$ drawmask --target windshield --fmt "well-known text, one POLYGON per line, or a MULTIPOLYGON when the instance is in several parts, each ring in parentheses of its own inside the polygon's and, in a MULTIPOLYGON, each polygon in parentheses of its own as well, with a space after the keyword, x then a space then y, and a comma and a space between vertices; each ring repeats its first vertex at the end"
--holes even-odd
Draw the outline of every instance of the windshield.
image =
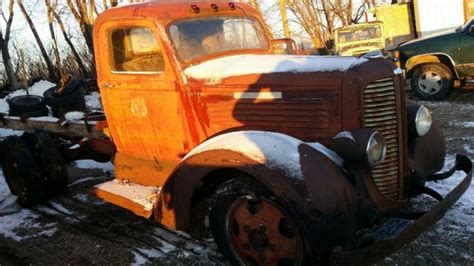
POLYGON ((338 43, 344 43, 360 41, 364 41, 370 39, 377 39, 382 37, 382 34, 380 25, 376 25, 372 26, 361 28, 342 29, 338 31, 338 37, 337 39, 338 43))
POLYGON ((247 17, 215 17, 195 20, 178 21, 172 24, 169 28, 170 35, 174 48, 181 59, 187 62, 200 57, 227 51, 255 49, 265 50, 269 50, 269 43, 265 36, 263 29, 258 21, 247 17))

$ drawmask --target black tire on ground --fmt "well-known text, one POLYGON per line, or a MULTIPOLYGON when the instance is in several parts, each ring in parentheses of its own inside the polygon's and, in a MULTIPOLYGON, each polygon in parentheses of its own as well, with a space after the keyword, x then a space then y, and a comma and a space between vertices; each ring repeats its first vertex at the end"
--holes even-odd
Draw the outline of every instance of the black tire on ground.
POLYGON ((84 91, 84 87, 79 86, 74 88, 76 89, 69 94, 57 94, 55 91, 56 87, 51 88, 45 91, 43 95, 45 99, 46 104, 51 107, 53 112, 53 116, 58 117, 62 117, 66 113, 72 111, 81 111, 86 112, 86 107, 84 91))
POLYGON ((44 92, 43 94, 45 101, 48 106, 55 107, 70 105, 80 103, 84 101, 84 88, 82 87, 78 87, 72 92, 68 94, 59 94, 55 93, 56 87, 52 87, 44 92))
POLYGON ((2 143, 1 148, 3 156, 2 157, 2 169, 7 183, 13 195, 18 197, 17 202, 24 207, 29 207, 42 202, 47 199, 46 188, 46 180, 40 169, 36 163, 33 156, 18 136, 8 136, 2 143))
POLYGON ((234 265, 261 265, 265 264, 278 265, 302 265, 305 258, 303 239, 299 229, 293 218, 288 214, 270 191, 265 186, 249 177, 244 176, 227 181, 219 186, 211 198, 210 203, 209 223, 215 241, 227 259, 234 265), (293 257, 288 259, 288 250, 282 250, 283 243, 292 242, 291 246, 293 257), (238 221, 236 217, 242 217, 242 213, 248 216, 238 221), (259 254, 254 257, 248 254, 259 254), (258 221, 256 227, 254 221, 258 221), (276 215, 268 215, 270 213, 276 215))
POLYGON ((431 63, 429 64, 423 64, 415 67, 411 79, 411 86, 416 96, 423 100, 440 100, 447 96, 453 86, 453 75, 451 70, 444 64, 431 63))
POLYGON ((40 115, 37 114, 43 114, 44 110, 46 110, 46 116, 47 114, 47 110, 45 102, 43 97, 32 95, 27 96, 27 95, 20 96, 14 97, 8 100, 8 102, 10 109, 9 115, 15 116, 19 116, 27 113, 31 117, 35 117, 40 115))
POLYGON ((71 79, 64 87, 64 88, 61 94, 60 95, 62 96, 69 95, 75 92, 78 88, 82 88, 84 91, 84 89, 86 85, 84 81, 79 79, 71 79))
POLYGON ((33 132, 27 132, 22 135, 21 138, 33 155, 38 166, 40 166, 46 178, 47 184, 47 193, 49 198, 66 192, 68 188, 68 172, 62 156, 53 139, 44 131, 37 130, 33 132))

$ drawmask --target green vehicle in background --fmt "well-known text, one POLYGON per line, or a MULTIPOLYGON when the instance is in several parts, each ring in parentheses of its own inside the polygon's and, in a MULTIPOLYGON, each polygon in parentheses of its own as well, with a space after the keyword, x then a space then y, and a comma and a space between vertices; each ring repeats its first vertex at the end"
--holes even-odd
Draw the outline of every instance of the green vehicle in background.
POLYGON ((449 92, 453 86, 455 79, 465 83, 472 83, 474 78, 474 17, 467 23, 453 30, 446 32, 407 42, 399 46, 394 54, 395 59, 399 61, 400 65, 406 72, 407 79, 411 79, 411 86, 415 94, 420 98, 424 100, 439 100, 445 97, 449 92))

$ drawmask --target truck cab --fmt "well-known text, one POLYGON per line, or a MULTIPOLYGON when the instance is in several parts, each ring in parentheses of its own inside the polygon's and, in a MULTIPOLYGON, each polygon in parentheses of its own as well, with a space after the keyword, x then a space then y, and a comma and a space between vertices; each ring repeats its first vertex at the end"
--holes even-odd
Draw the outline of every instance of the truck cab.
MULTIPOLYGON (((226 1, 162 2, 129 5, 108 10, 98 17, 94 28, 95 52, 98 80, 107 124, 105 131, 117 149, 114 155, 115 180, 95 186, 95 195, 109 202, 123 207, 172 229, 185 230, 203 225, 203 217, 207 217, 215 240, 224 254, 232 263, 266 265, 283 264, 300 265, 331 260, 341 263, 374 260, 366 254, 385 255, 422 232, 418 229, 433 224, 462 194, 471 181, 471 161, 460 154, 455 169, 442 176, 434 174, 443 168, 445 152, 444 138, 438 124, 426 107, 405 101, 404 78, 393 63, 380 58, 333 57, 277 55, 272 47, 271 36, 258 12, 246 4, 226 1), (409 198, 425 192, 425 181, 449 177, 456 170, 463 170, 467 177, 453 192, 430 211, 416 218, 407 218, 397 211, 408 206, 409 198), (399 229, 389 234, 364 235, 367 241, 355 241, 368 228, 383 230, 392 217, 397 217, 399 229)), ((382 30, 381 25, 375 24, 368 29, 361 29, 365 34, 374 29, 377 48, 382 30)), ((345 36, 341 30, 338 38, 345 36)))
POLYGON ((345 56, 359 56, 372 51, 383 50, 385 47, 385 37, 383 31, 383 22, 371 22, 367 23, 357 24, 339 28, 335 30, 334 42, 336 55, 345 56))

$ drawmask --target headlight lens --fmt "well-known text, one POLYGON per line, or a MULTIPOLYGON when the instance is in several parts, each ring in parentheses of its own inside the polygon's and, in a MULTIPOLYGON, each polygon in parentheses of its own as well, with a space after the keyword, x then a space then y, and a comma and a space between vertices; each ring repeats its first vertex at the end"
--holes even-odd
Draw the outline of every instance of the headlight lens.
POLYGON ((371 136, 368 143, 367 148, 367 159, 370 167, 374 167, 381 163, 385 158, 387 150, 387 148, 385 140, 382 134, 378 133, 379 132, 374 132, 371 136))
POLYGON ((428 108, 424 106, 420 106, 420 107, 417 112, 415 120, 416 129, 418 136, 422 137, 423 136, 427 134, 431 128, 432 122, 432 117, 431 113, 428 108))

